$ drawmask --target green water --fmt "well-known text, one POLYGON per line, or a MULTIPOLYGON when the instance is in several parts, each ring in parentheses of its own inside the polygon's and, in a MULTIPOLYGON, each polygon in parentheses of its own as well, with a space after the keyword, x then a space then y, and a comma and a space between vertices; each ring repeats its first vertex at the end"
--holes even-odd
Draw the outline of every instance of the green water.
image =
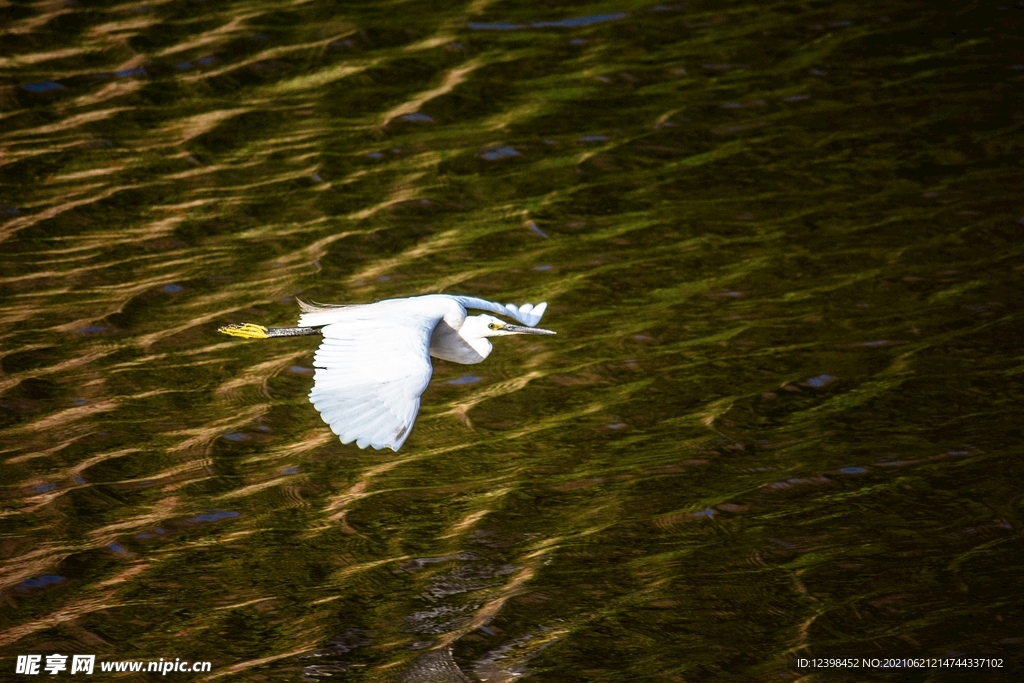
POLYGON ((95 654, 101 659, 209 659, 213 674, 171 674, 168 680, 313 681, 865 681, 1021 680, 1024 639, 1024 478, 1022 470, 1024 215, 1024 8, 1007 0, 950 6, 926 2, 618 3, 163 1, 141 4, 0 1, 0 666, 11 681, 16 654, 95 654), (342 303, 438 292, 550 304, 544 322, 558 337, 502 339, 482 366, 437 363, 414 431, 399 454, 342 446, 308 403, 315 338, 242 342, 215 333, 226 322, 293 325, 299 298, 342 303), (981 657, 1002 659, 1003 669, 810 670, 799 658, 981 657))

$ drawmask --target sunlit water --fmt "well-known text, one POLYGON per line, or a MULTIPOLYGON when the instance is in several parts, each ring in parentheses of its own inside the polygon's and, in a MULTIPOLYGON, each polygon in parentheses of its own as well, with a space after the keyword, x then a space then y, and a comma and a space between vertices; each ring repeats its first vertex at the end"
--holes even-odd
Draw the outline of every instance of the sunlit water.
POLYGON ((5 681, 17 653, 92 653, 106 659, 207 659, 225 680, 559 681, 1018 680, 1024 637, 1022 418, 1024 12, 1019 3, 706 3, 373 2, 0 2, 0 520, 0 652, 5 681), (244 342, 216 334, 222 323, 294 324, 297 298, 348 303, 437 291, 551 304, 544 322, 558 337, 501 339, 488 362, 471 368, 438 361, 415 430, 399 454, 342 446, 307 402, 316 338, 244 342), (798 666, 799 657, 1001 657, 1004 669, 815 672, 798 666))

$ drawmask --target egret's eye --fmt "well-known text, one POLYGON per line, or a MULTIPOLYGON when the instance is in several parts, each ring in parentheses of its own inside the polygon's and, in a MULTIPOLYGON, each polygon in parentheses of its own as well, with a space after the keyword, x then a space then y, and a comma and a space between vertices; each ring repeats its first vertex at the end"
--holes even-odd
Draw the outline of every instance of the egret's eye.
POLYGON ((493 330, 497 330, 501 329, 504 325, 497 323, 492 323, 488 324, 489 329, 493 330))

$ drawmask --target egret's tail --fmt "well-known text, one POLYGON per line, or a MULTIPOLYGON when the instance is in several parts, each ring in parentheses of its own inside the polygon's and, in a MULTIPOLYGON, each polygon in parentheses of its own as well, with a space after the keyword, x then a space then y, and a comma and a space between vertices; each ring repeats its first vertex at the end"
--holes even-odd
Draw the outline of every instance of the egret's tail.
POLYGON ((321 327, 268 328, 260 325, 248 323, 232 324, 218 328, 219 332, 232 336, 249 339, 263 339, 273 337, 280 337, 303 336, 321 334, 321 327))

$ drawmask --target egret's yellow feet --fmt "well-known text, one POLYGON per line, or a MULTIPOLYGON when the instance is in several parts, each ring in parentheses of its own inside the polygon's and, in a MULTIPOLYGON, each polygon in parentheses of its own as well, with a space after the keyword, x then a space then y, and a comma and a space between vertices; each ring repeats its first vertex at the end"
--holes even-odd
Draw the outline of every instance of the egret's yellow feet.
POLYGON ((250 339, 263 339, 268 338, 268 328, 260 325, 249 323, 232 324, 220 327, 218 331, 227 335, 250 339))

